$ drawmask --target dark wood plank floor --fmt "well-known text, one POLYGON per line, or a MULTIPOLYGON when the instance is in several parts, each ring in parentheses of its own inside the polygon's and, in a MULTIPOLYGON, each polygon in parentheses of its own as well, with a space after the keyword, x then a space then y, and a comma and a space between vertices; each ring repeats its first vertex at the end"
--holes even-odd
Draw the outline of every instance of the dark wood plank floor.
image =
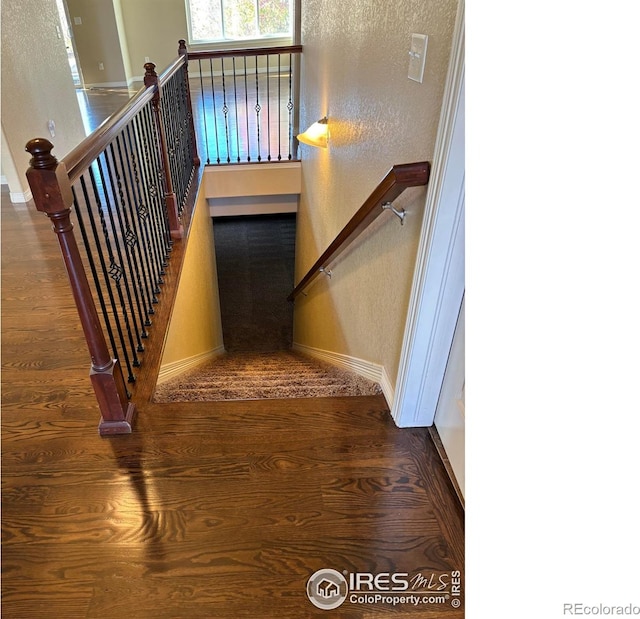
POLYGON ((379 617, 463 617, 463 609, 452 606, 453 599, 419 606, 347 602, 329 613, 310 604, 305 591, 307 580, 317 569, 330 568, 343 572, 398 572, 447 579, 455 569, 463 572, 463 513, 426 429, 396 429, 382 397, 285 401, 149 404, 150 386, 138 386, 134 392, 139 408, 134 435, 101 440, 96 432, 99 415, 88 378, 88 358, 55 239, 47 219, 30 205, 12 205, 2 191, 2 616, 7 619, 77 617, 89 618, 276 617, 280 619, 329 616, 359 619, 379 617))

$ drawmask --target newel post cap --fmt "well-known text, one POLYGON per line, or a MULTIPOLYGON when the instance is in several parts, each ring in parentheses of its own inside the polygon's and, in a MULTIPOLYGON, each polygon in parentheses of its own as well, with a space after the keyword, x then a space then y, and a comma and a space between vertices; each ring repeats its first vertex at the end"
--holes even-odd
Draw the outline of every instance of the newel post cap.
POLYGON ((34 138, 26 144, 25 150, 31 154, 30 166, 26 173, 27 178, 37 210, 48 214, 61 213, 68 210, 73 203, 73 196, 67 170, 64 162, 59 162, 51 152, 54 147, 52 143, 45 138, 34 138))
POLYGON ((50 153, 55 146, 50 141, 45 138, 35 138, 28 141, 26 145, 25 150, 31 154, 30 167, 37 169, 53 169, 58 162, 57 158, 50 153))

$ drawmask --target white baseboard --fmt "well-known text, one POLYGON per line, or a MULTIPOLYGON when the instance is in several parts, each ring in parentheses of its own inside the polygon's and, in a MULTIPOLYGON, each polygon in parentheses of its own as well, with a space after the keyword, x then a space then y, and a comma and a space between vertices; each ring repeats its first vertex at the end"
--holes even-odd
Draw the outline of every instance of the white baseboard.
POLYGON ((24 193, 18 192, 10 192, 10 201, 13 203, 25 203, 30 201, 33 197, 31 192, 32 191, 28 190, 24 193))
POLYGON ((220 346, 212 350, 161 366, 158 377, 157 384, 162 384, 209 360, 221 355, 225 352, 224 346, 220 346))
POLYGON ((351 371, 367 379, 379 384, 389 406, 391 406, 393 402, 395 390, 388 377, 386 370, 383 366, 355 357, 294 343, 292 347, 293 350, 349 371, 351 371))
POLYGON ((5 175, 1 175, 0 178, 0 184, 8 184, 8 183, 7 179, 5 175))

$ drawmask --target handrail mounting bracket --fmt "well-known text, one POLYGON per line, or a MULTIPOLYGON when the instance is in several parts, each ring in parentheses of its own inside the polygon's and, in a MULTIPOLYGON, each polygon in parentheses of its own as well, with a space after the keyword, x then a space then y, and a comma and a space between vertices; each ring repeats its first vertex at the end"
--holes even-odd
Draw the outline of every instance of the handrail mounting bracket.
POLYGON ((393 206, 392 202, 385 202, 381 204, 382 210, 389 210, 393 212, 397 216, 400 218, 401 225, 405 224, 403 223, 406 216, 406 212, 402 207, 399 211, 393 206))

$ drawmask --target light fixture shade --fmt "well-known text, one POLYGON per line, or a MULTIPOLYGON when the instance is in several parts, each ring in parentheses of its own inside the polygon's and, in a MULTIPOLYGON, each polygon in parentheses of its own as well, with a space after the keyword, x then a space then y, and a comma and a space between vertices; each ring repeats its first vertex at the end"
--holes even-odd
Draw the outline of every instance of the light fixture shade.
POLYGON ((323 148, 327 148, 329 135, 328 126, 328 120, 326 116, 324 118, 314 123, 304 132, 298 135, 297 139, 301 142, 308 145, 323 148))

